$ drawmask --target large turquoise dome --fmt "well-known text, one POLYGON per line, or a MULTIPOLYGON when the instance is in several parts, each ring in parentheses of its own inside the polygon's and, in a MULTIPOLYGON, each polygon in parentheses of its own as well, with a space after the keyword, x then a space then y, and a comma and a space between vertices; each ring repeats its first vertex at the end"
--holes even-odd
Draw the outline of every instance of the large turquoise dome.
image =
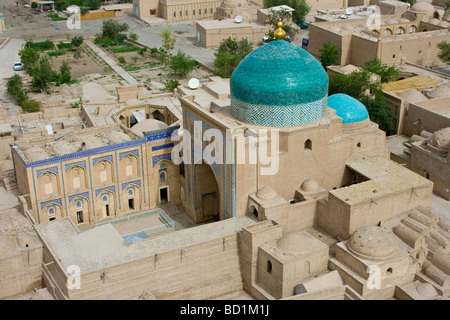
POLYGON ((290 127, 309 123, 319 120, 325 115, 327 107, 326 101, 328 92, 328 76, 319 61, 302 48, 283 40, 275 40, 255 50, 242 60, 230 77, 231 101, 231 111, 233 116, 242 121, 256 125, 278 127, 290 127))
POLYGON ((328 97, 328 106, 331 108, 336 110, 336 114, 344 120, 342 122, 343 124, 360 122, 369 118, 369 115, 366 107, 358 100, 352 97, 342 93, 338 93, 328 97))

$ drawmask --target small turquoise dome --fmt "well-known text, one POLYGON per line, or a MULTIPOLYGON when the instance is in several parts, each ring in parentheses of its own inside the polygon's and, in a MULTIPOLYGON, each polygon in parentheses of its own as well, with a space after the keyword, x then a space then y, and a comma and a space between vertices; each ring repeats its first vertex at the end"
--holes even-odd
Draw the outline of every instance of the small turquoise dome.
POLYGON ((231 111, 233 116, 242 121, 252 124, 264 126, 287 127, 310 123, 321 119, 326 113, 326 100, 328 92, 328 76, 319 61, 306 51, 300 47, 283 40, 275 40, 255 50, 242 60, 230 77, 231 103, 231 111))
POLYGON ((336 114, 343 119, 342 123, 354 123, 362 121, 368 119, 369 117, 367 109, 361 102, 354 98, 348 95, 339 93, 340 94, 335 94, 328 97, 328 106, 333 109, 336 110, 336 114))

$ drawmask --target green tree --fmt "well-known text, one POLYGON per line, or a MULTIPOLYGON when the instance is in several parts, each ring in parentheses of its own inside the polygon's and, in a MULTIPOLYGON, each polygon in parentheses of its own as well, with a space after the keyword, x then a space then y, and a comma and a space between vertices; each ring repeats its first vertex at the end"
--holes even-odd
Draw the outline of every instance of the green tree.
POLYGON ((21 61, 25 69, 29 74, 37 63, 39 59, 39 52, 32 48, 26 47, 20 51, 19 52, 19 56, 21 57, 21 61))
POLYGON ((381 77, 381 83, 384 83, 394 81, 398 79, 400 70, 398 69, 394 66, 388 66, 387 64, 383 64, 380 59, 376 58, 375 58, 365 62, 361 67, 363 69, 378 75, 381 77))
POLYGON ((144 59, 147 52, 147 47, 143 47, 138 50, 138 54, 141 56, 142 60, 144 59))
POLYGON ((132 40, 137 41, 139 37, 138 36, 136 33, 130 33, 128 37, 132 40))
POLYGON ((96 10, 100 8, 101 4, 102 3, 98 0, 84 0, 83 2, 85 6, 89 8, 89 10, 96 10))
POLYGON ((125 23, 118 23, 117 21, 110 19, 107 20, 104 20, 102 24, 102 36, 103 38, 107 38, 114 41, 121 42, 126 38, 126 35, 122 33, 129 31, 129 25, 125 23))
POLYGON ((183 52, 180 50, 178 50, 177 55, 173 56, 170 63, 170 67, 174 73, 181 77, 185 77, 188 74, 196 67, 197 63, 191 56, 187 55, 183 52))
POLYGON ((386 107, 386 101, 382 91, 381 83, 377 81, 375 82, 371 80, 371 73, 364 69, 360 71, 355 71, 347 75, 343 74, 337 74, 330 77, 329 92, 330 95, 337 93, 343 93, 353 97, 365 105, 368 111, 371 121, 377 123, 382 130, 389 134, 392 128, 392 114, 386 107))
POLYGON ((322 48, 319 50, 320 54, 319 60, 324 68, 326 69, 327 66, 335 65, 339 63, 340 59, 341 52, 342 52, 340 48, 338 48, 329 41, 325 43, 324 42, 322 48))
POLYGON ((264 0, 264 7, 267 8, 283 5, 287 5, 295 10, 292 14, 292 18, 293 22, 297 24, 305 22, 305 18, 309 13, 311 9, 312 8, 308 5, 306 0, 264 0))
POLYGON ((170 28, 167 28, 163 30, 160 35, 162 39, 162 46, 166 51, 168 54, 168 59, 170 63, 170 52, 175 48, 175 44, 176 40, 171 31, 170 28))
POLYGON ((61 84, 66 83, 70 83, 71 81, 71 76, 70 69, 71 69, 69 65, 66 61, 63 61, 62 65, 60 66, 58 78, 58 83, 61 84))
POLYGON ((446 41, 442 41, 437 44, 437 48, 440 50, 438 54, 438 58, 444 62, 448 64, 450 64, 450 43, 449 43, 446 41))
POLYGON ((41 92, 49 86, 51 82, 57 80, 58 74, 53 70, 51 65, 47 58, 41 58, 38 64, 34 68, 32 72, 32 87, 34 91, 41 92))
POLYGON ((282 28, 286 33, 289 37, 293 39, 295 35, 299 33, 299 29, 293 26, 291 22, 292 20, 292 13, 287 10, 285 7, 280 10, 270 10, 265 22, 265 25, 268 25, 270 29, 267 34, 268 38, 267 42, 273 41, 275 39, 273 35, 275 30, 278 29, 278 24, 279 20, 283 21, 283 25, 282 28))
POLYGON ((234 70, 243 58, 249 54, 253 49, 253 44, 245 38, 238 41, 233 39, 230 37, 223 40, 215 54, 216 56, 214 63, 215 73, 220 76, 225 78, 229 78, 234 70))
POLYGON ((77 60, 79 60, 82 56, 80 48, 76 48, 74 52, 73 53, 73 57, 77 60))
POLYGON ((84 40, 82 36, 76 36, 72 38, 71 41, 72 46, 76 48, 80 47, 84 40))
POLYGON ((31 7, 32 9, 36 9, 38 6, 37 2, 33 1, 31 3, 31 7))

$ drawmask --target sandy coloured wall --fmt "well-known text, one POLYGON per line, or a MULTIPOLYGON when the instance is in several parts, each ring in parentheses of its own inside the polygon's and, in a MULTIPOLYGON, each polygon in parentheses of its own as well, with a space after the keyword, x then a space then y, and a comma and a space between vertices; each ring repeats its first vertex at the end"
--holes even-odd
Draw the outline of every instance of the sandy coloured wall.
POLYGON ((41 288, 42 274, 42 246, 28 249, 20 249, 8 256, 0 257, 0 300, 4 299, 31 291, 35 288, 41 288))
MULTIPOLYGON (((239 237, 237 233, 224 237, 169 251, 158 254, 155 262, 155 256, 146 256, 141 259, 87 273, 81 275, 81 289, 66 290, 69 299, 135 299, 146 290, 150 291, 157 299, 208 299, 237 291, 242 289, 242 280, 239 256, 239 237)), ((55 279, 58 287, 65 288, 66 278, 59 271, 55 279)))

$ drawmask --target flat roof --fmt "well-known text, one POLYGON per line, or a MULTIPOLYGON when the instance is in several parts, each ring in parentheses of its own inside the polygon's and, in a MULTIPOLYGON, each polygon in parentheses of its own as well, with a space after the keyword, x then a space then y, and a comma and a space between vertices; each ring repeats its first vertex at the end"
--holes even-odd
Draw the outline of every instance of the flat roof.
POLYGON ((347 166, 356 172, 370 179, 370 180, 338 189, 329 191, 334 196, 351 205, 383 197, 396 192, 404 190, 410 190, 415 187, 421 187, 432 183, 432 182, 397 163, 391 161, 387 158, 380 156, 371 157, 365 156, 359 153, 355 153, 354 157, 351 161, 347 163, 347 166))
POLYGON ((396 94, 412 89, 424 88, 431 87, 437 87, 441 83, 437 80, 424 76, 419 75, 405 79, 400 80, 386 83, 382 84, 383 90, 390 92, 396 93, 396 94))
POLYGON ((157 254, 182 248, 188 252, 189 246, 211 240, 218 239, 237 233, 244 227, 254 224, 258 222, 250 216, 241 216, 177 231, 161 235, 127 244, 121 235, 111 224, 107 224, 80 232, 70 219, 66 217, 56 220, 51 223, 39 224, 35 226, 38 233, 45 244, 54 254, 64 269, 71 265, 78 265, 83 274, 93 271, 152 256, 157 254))

